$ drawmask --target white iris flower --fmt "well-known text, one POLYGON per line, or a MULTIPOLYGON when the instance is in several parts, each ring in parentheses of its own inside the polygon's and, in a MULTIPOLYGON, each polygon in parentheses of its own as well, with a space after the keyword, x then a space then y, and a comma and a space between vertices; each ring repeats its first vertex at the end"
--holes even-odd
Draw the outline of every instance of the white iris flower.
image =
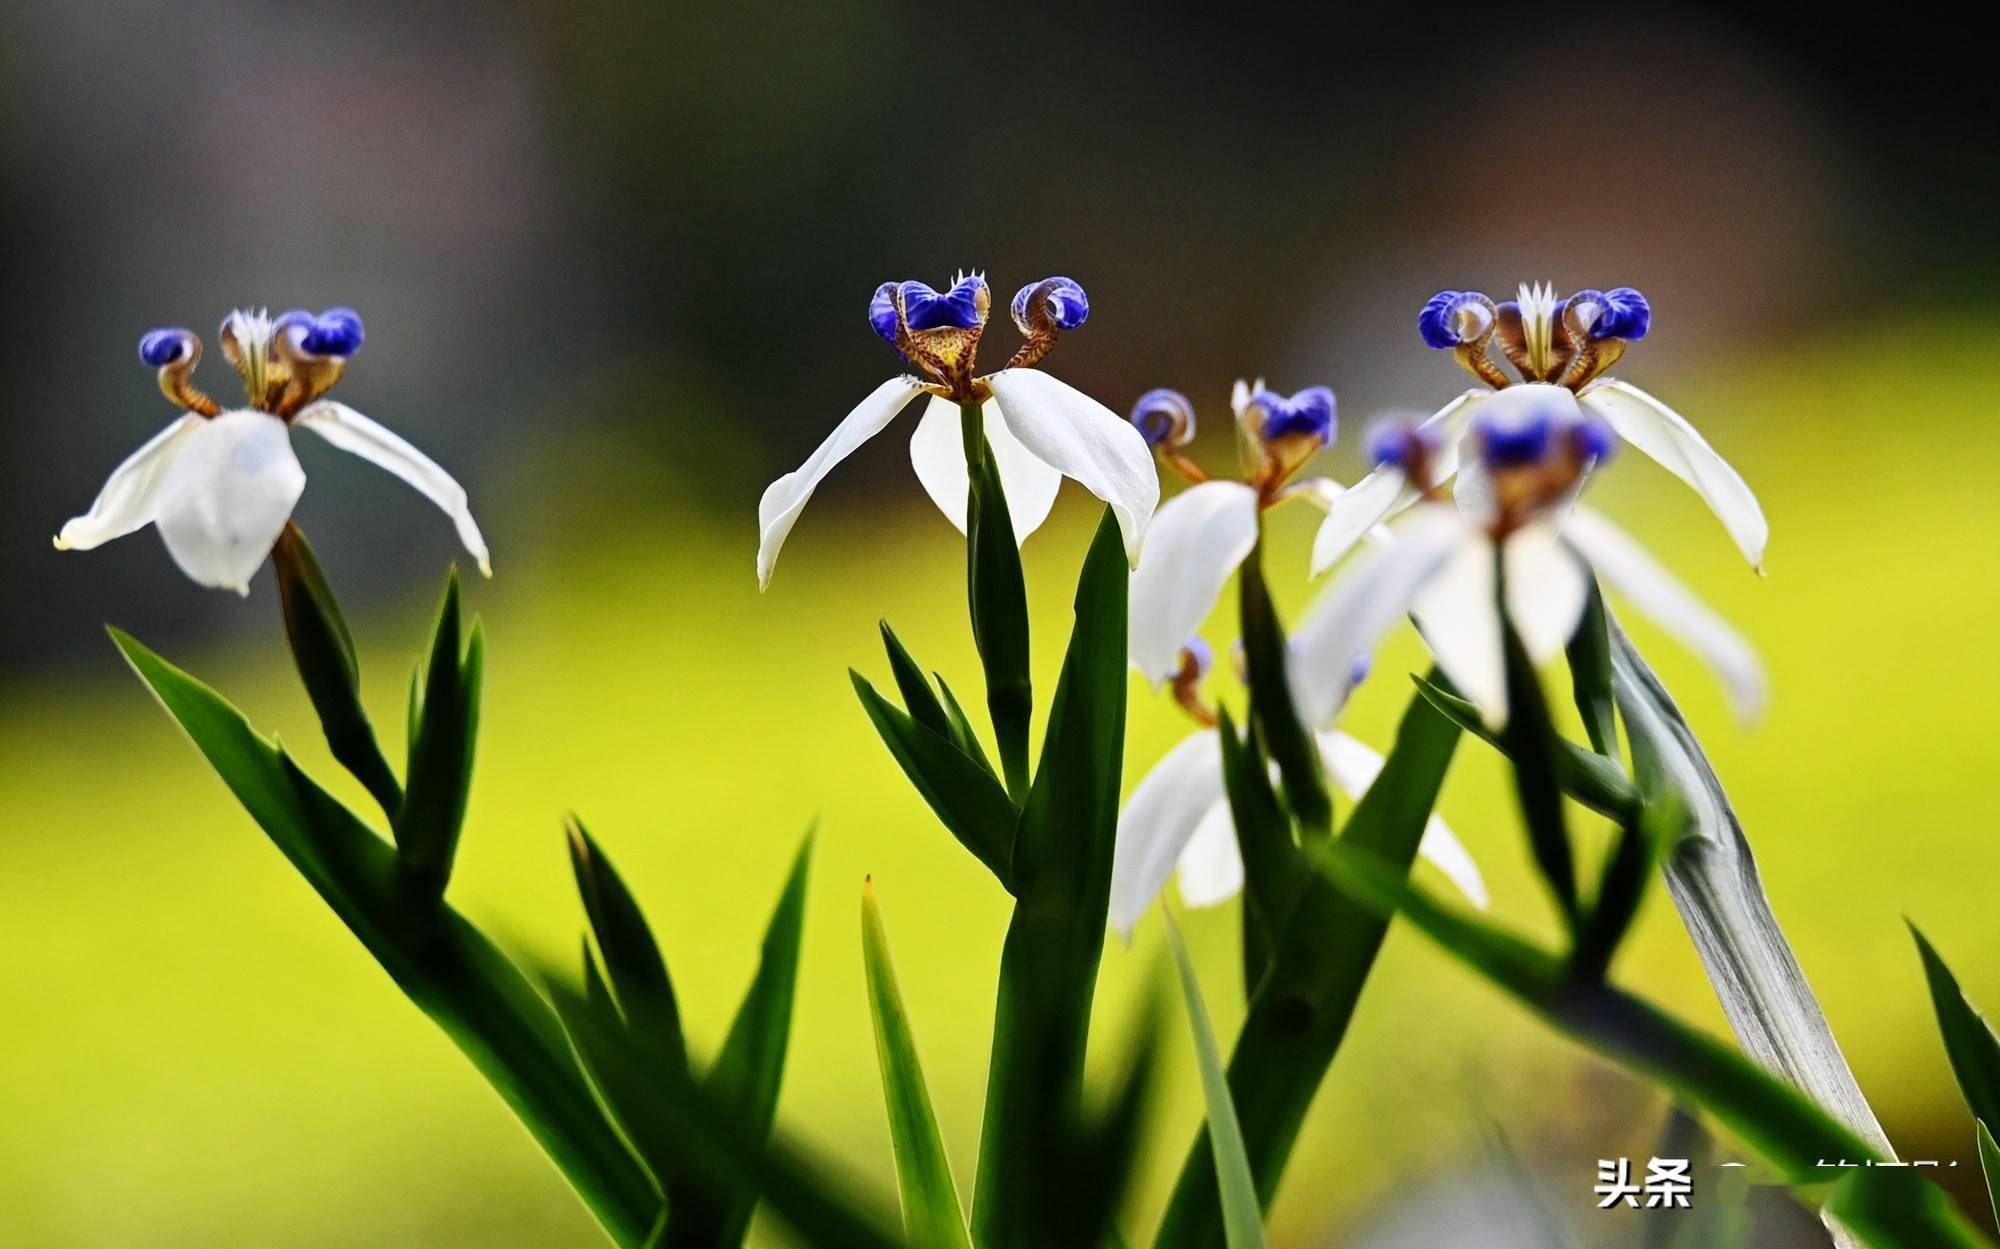
POLYGON ((800 468, 773 481, 760 500, 759 586, 768 587, 780 549, 814 490, 834 467, 883 430, 920 394, 930 397, 911 442, 912 464, 925 490, 952 523, 963 531, 969 484, 961 426, 960 405, 978 404, 1018 542, 1027 538, 1048 516, 1062 477, 1074 479, 1113 509, 1130 559, 1135 562, 1159 496, 1159 482, 1149 449, 1137 430, 1092 398, 1033 366, 1052 348, 1061 331, 1081 326, 1089 311, 1083 288, 1067 278, 1052 278, 1022 289, 1012 302, 1012 315, 1027 341, 1003 369, 975 378, 974 359, 987 319, 990 297, 985 277, 974 273, 941 293, 920 282, 885 283, 874 296, 869 319, 879 335, 932 380, 906 375, 887 380, 847 415, 800 468))
POLYGON ((1393 516, 1454 476, 1461 462, 1461 444, 1477 412, 1500 394, 1526 386, 1567 391, 1577 406, 1693 488, 1718 517, 1749 563, 1761 573, 1769 530, 1760 505, 1740 476, 1685 419, 1647 392, 1606 374, 1631 342, 1644 337, 1650 327, 1650 305, 1635 289, 1585 290, 1560 301, 1550 286, 1521 286, 1518 299, 1497 304, 1478 292, 1445 291, 1431 299, 1419 317, 1419 329, 1428 346, 1453 352, 1459 363, 1487 385, 1465 391, 1425 424, 1438 449, 1427 468, 1434 476, 1418 482, 1393 469, 1377 470, 1333 502, 1315 540, 1312 563, 1315 576, 1333 566, 1375 525, 1393 516), (1523 381, 1509 379, 1487 352, 1495 340, 1523 381))
POLYGON ((198 337, 184 329, 155 330, 141 339, 141 360, 158 369, 161 388, 185 412, 113 471, 88 513, 68 521, 54 540, 58 549, 88 550, 154 523, 176 565, 200 585, 248 594, 248 583, 276 543, 304 488, 306 478, 291 444, 292 430, 303 427, 400 478, 445 510, 483 574, 491 575, 488 549, 468 507, 466 491, 438 465, 402 438, 342 403, 322 397, 340 376, 364 336, 360 319, 348 309, 335 309, 319 316, 296 310, 274 319, 264 313, 233 312, 219 330, 223 351, 244 379, 248 406, 228 410, 193 386, 191 375, 202 351, 198 337))

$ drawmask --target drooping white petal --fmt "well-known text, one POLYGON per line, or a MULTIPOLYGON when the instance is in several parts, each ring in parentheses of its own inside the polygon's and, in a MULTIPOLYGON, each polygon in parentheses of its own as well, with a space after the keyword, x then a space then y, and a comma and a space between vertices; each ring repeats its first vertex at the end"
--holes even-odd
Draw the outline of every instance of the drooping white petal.
POLYGON ((155 522, 175 563, 191 578, 203 586, 232 589, 247 596, 249 579, 266 559, 303 491, 306 478, 293 450, 287 426, 278 416, 246 409, 227 412, 201 423, 175 457, 161 490, 155 522))
POLYGON ((1718 517, 1751 565, 1761 572, 1770 529, 1759 504, 1742 478, 1685 419, 1641 389, 1608 377, 1585 388, 1579 396, 1580 404, 1604 419, 1621 438, 1693 487, 1718 517))
MULTIPOLYGON (((1442 669, 1463 696, 1478 705, 1487 724, 1497 727, 1505 722, 1507 711, 1504 658, 1495 600, 1492 546, 1483 536, 1461 544, 1421 594, 1414 607, 1421 632, 1442 669)), ((1573 636, 1588 597, 1587 576, 1574 554, 1564 547, 1552 521, 1542 521, 1521 529, 1506 540, 1508 611, 1529 657, 1538 664, 1550 659, 1573 636)))
MULTIPOLYGON (((1415 503, 1422 495, 1397 468, 1378 468, 1333 500, 1315 538, 1310 571, 1315 577, 1333 566, 1369 531, 1415 503)), ((1436 435, 1439 448, 1432 461, 1430 487, 1440 485, 1458 472, 1460 457, 1459 446, 1477 406, 1497 393, 1480 387, 1463 392, 1419 427, 1436 435)))
MULTIPOLYGON (((1439 869, 1470 901, 1483 910, 1491 900, 1482 875, 1469 852, 1441 817, 1434 813, 1428 818, 1418 852, 1439 869)), ((1336 786, 1351 799, 1359 800, 1376 779, 1385 763, 1381 754, 1345 733, 1330 731, 1317 734, 1320 753, 1336 786)))
MULTIPOLYGON (((911 439, 912 465, 927 494, 962 533, 965 529, 969 486, 959 407, 947 399, 932 395, 911 439)), ((996 403, 982 404, 983 428, 1001 480, 1017 542, 1022 542, 1044 522, 1054 503, 1062 477, 1058 471, 1041 462, 1020 443, 1007 426, 996 403)))
POLYGON ((1371 652, 1386 633, 1405 617, 1420 592, 1457 549, 1477 538, 1451 504, 1428 504, 1391 530, 1394 541, 1365 551, 1308 610, 1292 637, 1291 679, 1294 699, 1307 722, 1314 727, 1330 726, 1351 689, 1356 661, 1371 652))
POLYGON ((1563 525, 1563 536, 1580 552, 1609 588, 1631 600, 1640 610, 1705 661, 1721 680, 1737 715, 1747 723, 1762 713, 1769 689, 1761 661, 1746 639, 1697 597, 1633 537, 1596 511, 1579 506, 1563 525))
POLYGON ((402 437, 343 403, 322 398, 301 410, 294 423, 311 430, 336 447, 371 462, 410 485, 443 510, 452 521, 462 545, 474 557, 483 576, 492 576, 488 547, 470 511, 466 491, 444 469, 402 437))
POLYGON ((206 419, 190 411, 155 435, 113 470, 87 513, 67 521, 53 542, 57 550, 89 550, 132 532, 152 522, 172 465, 187 442, 206 419))
POLYGON ((1226 582, 1254 547, 1258 536, 1257 491, 1241 482, 1212 481, 1192 486, 1160 507, 1149 530, 1130 584, 1130 660, 1155 686, 1169 679, 1179 667, 1180 648, 1195 634, 1214 606, 1226 582))
POLYGON ((1137 564, 1144 535, 1159 499, 1159 483, 1152 452, 1139 431, 1128 421, 1081 392, 1037 369, 1005 369, 986 378, 1010 430, 1035 457, 1076 481, 1111 507, 1121 529, 1129 563, 1137 564))
POLYGON ((1116 833, 1109 904, 1109 922, 1122 937, 1129 938, 1132 929, 1162 888, 1201 820, 1224 795, 1220 736, 1211 729, 1193 734, 1174 747, 1138 784, 1120 814, 1116 833))
POLYGON ((1219 800, 1203 815, 1179 858, 1176 879, 1182 901, 1189 909, 1218 905, 1239 893, 1244 885, 1245 871, 1230 809, 1226 800, 1219 800))
POLYGON ((858 404, 836 427, 800 468, 777 479, 762 494, 759 505, 760 542, 757 565, 760 588, 768 588, 779 551, 814 489, 834 467, 888 425, 922 389, 915 378, 905 375, 886 381, 858 404))

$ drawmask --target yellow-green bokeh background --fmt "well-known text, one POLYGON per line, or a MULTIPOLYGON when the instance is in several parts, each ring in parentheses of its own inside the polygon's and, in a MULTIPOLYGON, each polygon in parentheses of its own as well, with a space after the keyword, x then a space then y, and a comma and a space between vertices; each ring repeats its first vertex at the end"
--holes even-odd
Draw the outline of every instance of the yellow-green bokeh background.
MULTIPOLYGON (((489 671, 477 782, 452 899, 515 951, 565 958, 581 925, 557 828, 565 808, 582 812, 646 904, 671 964, 698 1051, 714 1045, 751 970, 756 938, 794 844, 814 820, 819 829, 783 1123, 890 1208, 890 1157, 862 988, 857 921, 862 876, 875 875, 946 1139, 969 1187, 1004 899, 913 796, 853 702, 845 668, 884 676, 874 623, 887 616, 920 657, 976 690, 963 616, 959 539, 893 466, 872 490, 828 488, 800 522, 768 595, 756 593, 749 497, 732 510, 686 507, 670 473, 631 465, 614 438, 538 443, 487 506, 539 516, 539 538, 498 552, 499 578, 468 590, 490 633, 489 671), (558 506, 536 486, 548 474, 594 486, 558 506)), ((547 1246, 593 1244, 587 1219, 500 1102, 327 914, 122 666, 108 644, 0 696, 4 1028, 0 1042, 0 1244, 547 1246)), ((1906 1153, 1975 1164, 1901 919, 1919 919, 1983 1001, 1996 1002, 1991 714, 2000 690, 1993 640, 2000 327, 1898 315, 1782 352, 1716 358, 1666 377, 1625 369, 1704 426, 1762 496, 1773 526, 1769 578, 1754 578, 1689 491, 1632 453, 1593 485, 1593 501, 1628 524, 1753 639, 1769 663, 1775 698, 1763 724, 1739 729, 1703 670, 1642 623, 1635 631, 1700 731, 1757 847, 1770 892, 1864 1085, 1906 1153)), ((1649 1137, 1659 1104, 1539 1028, 1400 928, 1392 936, 1304 1137, 1273 1219, 1278 1244, 1305 1244, 1394 1190, 1452 1172, 1493 1117, 1552 1161, 1564 1202, 1581 1212, 1595 1154, 1649 1137)), ((169 655, 217 686, 329 780, 335 772, 286 663, 268 579, 240 609, 267 627, 169 655)), ((1487 870, 1501 917, 1548 931, 1495 758, 1474 743, 1456 761, 1442 807, 1487 870)), ((1038 631, 1037 673, 1051 677, 1091 509, 1073 486, 1025 552, 1038 631)), ((1712 1028, 1720 1018, 1670 906, 1656 889, 1618 977, 1712 1028)), ((434 602, 415 592, 359 614, 365 688, 396 750, 399 698, 434 602)), ((1168 1011, 1167 1081, 1135 1228, 1143 1236, 1200 1113, 1179 1014, 1168 1011)), ((1096 1060, 1114 1065, 1124 1018, 1165 957, 1156 917, 1105 955, 1096 1060)), ((1238 1016, 1233 906, 1188 921, 1224 1035, 1238 1016)), ((1404 699, 1417 644, 1403 636, 1356 699, 1348 727, 1380 743, 1404 699)), ((1183 731, 1177 712, 1134 682, 1127 785, 1183 731)), ((1280 517, 1273 577, 1291 611, 1303 603, 1308 516, 1280 517)), ((331 578, 368 559, 327 514, 306 511, 331 578)), ((863 454, 892 464, 895 442, 863 454)), ((381 506, 407 506, 385 481, 381 506)))

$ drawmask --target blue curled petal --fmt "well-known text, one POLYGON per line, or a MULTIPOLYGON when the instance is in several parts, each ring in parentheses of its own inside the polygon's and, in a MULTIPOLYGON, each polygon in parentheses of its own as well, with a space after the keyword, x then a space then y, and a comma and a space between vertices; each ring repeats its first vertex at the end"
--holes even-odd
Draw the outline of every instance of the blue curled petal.
POLYGON ((1265 439, 1299 435, 1314 437, 1325 443, 1333 442, 1337 421, 1337 405, 1334 393, 1329 387, 1317 386, 1301 390, 1288 399, 1267 391, 1253 398, 1252 402, 1263 406, 1266 415, 1260 432, 1265 439))
POLYGON ((1650 328, 1651 311, 1649 302, 1641 292, 1631 287, 1617 287, 1603 295, 1604 311, 1589 331, 1593 339, 1617 338, 1629 341, 1644 339, 1650 328))
POLYGON ((893 282, 885 282, 878 287, 871 299, 868 314, 870 325, 879 336, 893 347, 897 338, 897 317, 894 300, 897 284, 893 282))
POLYGON ((191 353, 194 337, 191 331, 183 328, 156 328, 147 332, 140 340, 138 350, 142 362, 151 367, 161 368, 184 358, 191 353))
POLYGON ((1031 319, 1028 305, 1037 290, 1041 289, 1050 321, 1060 330, 1074 330, 1087 320, 1090 310, 1087 294, 1081 286, 1071 278, 1057 276, 1026 286, 1018 291, 1011 304, 1011 313, 1017 325, 1027 326, 1031 319))
POLYGON ((325 356, 346 357, 354 355, 365 339, 365 330, 360 317, 351 308, 337 307, 321 313, 303 339, 302 348, 311 354, 325 356))
POLYGON ((1213 659, 1213 650, 1209 643, 1199 636, 1192 636, 1185 641, 1182 648, 1184 660, 1192 660, 1195 669, 1194 676, 1197 681, 1206 675, 1212 667, 1213 659))
POLYGON ((1461 344, 1462 340, 1455 324, 1455 311, 1468 293, 1454 290, 1445 290, 1439 292, 1427 301, 1420 312, 1418 320, 1419 333, 1427 346, 1441 350, 1453 348, 1461 344))
POLYGON ((1168 388, 1156 388, 1143 393, 1131 411, 1129 419, 1142 435, 1149 446, 1156 447, 1165 444, 1176 446, 1184 445, 1193 438, 1195 431, 1195 415, 1190 400, 1181 392, 1168 388))

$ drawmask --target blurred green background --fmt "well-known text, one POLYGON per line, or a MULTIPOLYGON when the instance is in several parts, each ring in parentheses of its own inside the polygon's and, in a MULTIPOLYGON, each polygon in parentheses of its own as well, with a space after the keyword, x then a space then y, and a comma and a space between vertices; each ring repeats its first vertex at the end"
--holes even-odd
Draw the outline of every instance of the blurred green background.
MULTIPOLYGON (((954 1164, 969 1183, 1005 902, 931 818, 865 726, 844 670, 881 675, 878 617, 963 690, 975 687, 957 535, 920 496, 894 428, 821 488, 762 597, 752 575, 755 496, 896 365, 860 316, 877 281, 985 266, 1001 295, 1053 271, 1084 282, 1095 312, 1049 366, 1118 409, 1155 384, 1188 390, 1206 421, 1200 456, 1227 464, 1226 387, 1240 373, 1339 389, 1348 435, 1322 467, 1352 480, 1370 414, 1443 402, 1463 380, 1411 332, 1416 307, 1439 286, 1640 285, 1655 301, 1655 332, 1618 370, 1693 418, 1759 491, 1774 526, 1769 579, 1754 578, 1689 492, 1633 455, 1593 486, 1592 501, 1630 526, 1760 646, 1776 695, 1764 722, 1740 729, 1701 668, 1641 624, 1634 629, 1700 730, 1749 828, 1780 916, 1892 1138, 1970 1195, 1978 1173, 1901 918, 1922 922, 1980 1001, 2000 1003, 1990 798, 2000 439, 1990 162, 1960 164, 1990 119, 1966 51, 1885 63, 1864 31, 1791 32, 1744 18, 1662 14, 1593 28, 1552 49, 1449 13, 1345 15, 1326 37, 1245 10, 1207 19, 875 6, 288 7, 219 2, 173 10, 93 0, 7 19, 4 139, 8 421, 0 569, 14 589, 0 632, 0 966, 12 1000, 0 1038, 0 1245, 550 1246, 594 1243, 587 1218, 492 1093, 325 913, 121 665, 99 626, 116 621, 223 690, 331 782, 337 777, 287 663, 268 575, 244 603, 182 581, 148 532, 89 555, 53 555, 45 538, 169 412, 129 353, 150 324, 209 326, 234 303, 356 305, 372 334, 340 395, 430 449, 469 484, 500 575, 469 590, 490 631, 489 686, 474 800, 453 899, 516 952, 566 960, 581 924, 558 831, 564 809, 581 811, 643 899, 669 956, 698 1049, 719 1041, 796 839, 820 826, 784 1122, 890 1208, 890 1166, 856 940, 861 876, 874 873, 954 1164)), ((1590 1207, 1596 1157, 1649 1153, 1661 1102, 1538 1028, 1405 932, 1394 932, 1274 1211, 1278 1244, 1398 1245, 1395 1220, 1472 1184, 1497 1120, 1595 1244, 1630 1232, 1590 1207)), ((391 727, 453 549, 449 525, 395 481, 304 439, 311 486, 299 514, 357 625, 370 701, 391 727)), ((1486 868, 1501 916, 1548 932, 1495 758, 1463 750, 1442 807, 1486 868)), ((1047 691, 1093 509, 1073 486, 1025 553, 1047 691)), ((1721 1019, 1670 906, 1655 893, 1619 978, 1719 1030, 1721 1019)), ((1200 1114, 1179 1016, 1168 1011, 1167 1082, 1131 1230, 1143 1239, 1200 1114)), ((1095 1059, 1106 1072, 1165 955, 1156 919, 1106 955, 1095 1059)), ((1233 905, 1189 918, 1219 1028, 1240 1014, 1233 905)), ((1420 654, 1401 636, 1358 696, 1347 727, 1382 743, 1420 654)), ((1178 712, 1133 683, 1132 780, 1185 731, 1178 712)), ((1274 564, 1285 607, 1303 606, 1311 516, 1280 514, 1274 564)))

